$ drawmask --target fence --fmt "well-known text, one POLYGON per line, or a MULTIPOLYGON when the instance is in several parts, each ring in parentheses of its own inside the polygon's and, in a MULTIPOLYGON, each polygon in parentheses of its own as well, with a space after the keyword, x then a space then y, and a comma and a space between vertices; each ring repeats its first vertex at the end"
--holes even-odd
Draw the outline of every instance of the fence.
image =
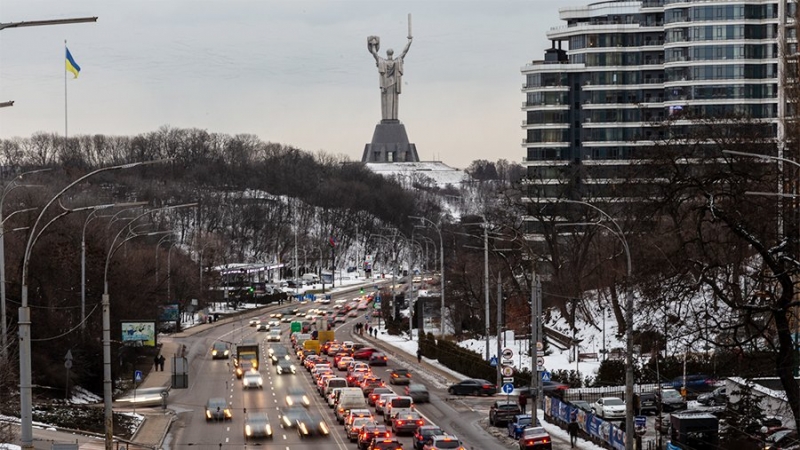
MULTIPOLYGON (((565 390, 561 397, 565 400, 569 401, 574 400, 584 400, 591 403, 602 397, 611 397, 609 396, 624 398, 625 386, 605 386, 603 387, 579 388, 573 388, 565 390)), ((634 386, 634 393, 645 393, 656 392, 658 388, 659 384, 640 384, 634 386)))
POLYGON ((545 416, 549 422, 565 427, 569 423, 571 418, 575 418, 582 433, 584 438, 588 439, 596 444, 616 450, 625 450, 625 445, 626 433, 619 427, 598 417, 593 414, 580 409, 570 404, 553 397, 545 396, 544 409, 545 416))

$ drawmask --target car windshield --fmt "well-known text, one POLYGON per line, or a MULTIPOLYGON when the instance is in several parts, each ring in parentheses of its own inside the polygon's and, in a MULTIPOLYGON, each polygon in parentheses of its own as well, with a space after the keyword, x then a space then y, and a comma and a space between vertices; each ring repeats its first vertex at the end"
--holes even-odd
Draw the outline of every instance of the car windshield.
POLYGON ((226 348, 226 345, 223 343, 215 343, 214 345, 214 349, 219 350, 223 350, 223 352, 226 348))
POLYGON ((546 432, 543 427, 531 427, 524 430, 524 436, 526 437, 540 435, 546 434, 546 432))
POLYGON ((440 440, 435 443, 437 449, 456 449, 460 446, 459 441, 455 440, 440 440))
POLYGON ((622 400, 614 398, 609 398, 604 400, 604 405, 607 406, 621 406, 625 404, 622 400))
POLYGON ((529 417, 525 417, 527 418, 520 418, 518 421, 518 425, 524 427, 528 425, 532 424, 532 419, 529 417))
POLYGON ((681 395, 676 391, 666 390, 665 389, 662 393, 662 397, 664 398, 671 399, 682 399, 681 395))
POLYGON ((410 392, 426 392, 427 388, 423 385, 416 384, 412 384, 408 388, 410 392))
POLYGON ((248 416, 247 422, 251 424, 267 424, 270 422, 266 413, 253 413, 248 416))

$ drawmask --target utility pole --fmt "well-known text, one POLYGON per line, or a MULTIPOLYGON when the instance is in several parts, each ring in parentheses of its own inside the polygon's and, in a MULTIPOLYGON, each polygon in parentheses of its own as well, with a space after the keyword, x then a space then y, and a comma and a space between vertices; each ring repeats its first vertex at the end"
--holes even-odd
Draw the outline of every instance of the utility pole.
POLYGON ((497 290, 498 288, 497 297, 497 342, 496 347, 497 347, 496 382, 498 387, 502 385, 501 368, 501 356, 502 352, 501 345, 501 334, 503 331, 503 327, 501 323, 502 319, 502 310, 503 304, 502 293, 501 274, 498 272, 497 290))
MULTIPOLYGON (((532 418, 536 420, 537 414, 537 407, 539 380, 540 378, 537 361, 538 361, 538 343, 540 338, 538 333, 537 306, 538 301, 537 297, 536 284, 537 279, 534 262, 532 260, 531 279, 531 319, 530 340, 531 368, 531 381, 529 393, 531 397, 532 418)), ((536 423, 535 420, 532 422, 535 427, 536 423)))
POLYGON ((485 354, 485 358, 488 362, 490 358, 490 351, 489 347, 490 337, 490 306, 489 283, 489 262, 488 253, 489 255, 488 246, 488 227, 484 220, 484 268, 485 302, 485 333, 486 337, 485 354))

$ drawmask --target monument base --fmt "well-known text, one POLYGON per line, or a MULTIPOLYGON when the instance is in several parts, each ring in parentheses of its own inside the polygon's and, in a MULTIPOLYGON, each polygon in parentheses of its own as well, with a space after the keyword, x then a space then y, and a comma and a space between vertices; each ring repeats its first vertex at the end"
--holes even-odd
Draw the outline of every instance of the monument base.
POLYGON ((404 125, 398 120, 383 120, 376 125, 371 143, 366 144, 362 158, 362 162, 367 163, 396 162, 419 162, 419 158, 417 152, 415 144, 409 142, 407 134, 404 125))

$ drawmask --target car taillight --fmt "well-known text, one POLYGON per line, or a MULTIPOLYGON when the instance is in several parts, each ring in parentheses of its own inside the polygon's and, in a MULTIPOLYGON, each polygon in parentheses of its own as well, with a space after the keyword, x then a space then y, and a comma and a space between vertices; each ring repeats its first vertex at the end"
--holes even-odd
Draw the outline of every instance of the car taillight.
POLYGON ((418 420, 420 421, 417 421, 418 426, 419 425, 423 425, 424 422, 422 420, 418 420))
POLYGON ((486 384, 482 386, 484 387, 482 388, 487 389, 489 389, 493 386, 486 384))
POLYGON ((398 420, 397 423, 397 425, 401 425, 405 422, 402 420, 398 420))

